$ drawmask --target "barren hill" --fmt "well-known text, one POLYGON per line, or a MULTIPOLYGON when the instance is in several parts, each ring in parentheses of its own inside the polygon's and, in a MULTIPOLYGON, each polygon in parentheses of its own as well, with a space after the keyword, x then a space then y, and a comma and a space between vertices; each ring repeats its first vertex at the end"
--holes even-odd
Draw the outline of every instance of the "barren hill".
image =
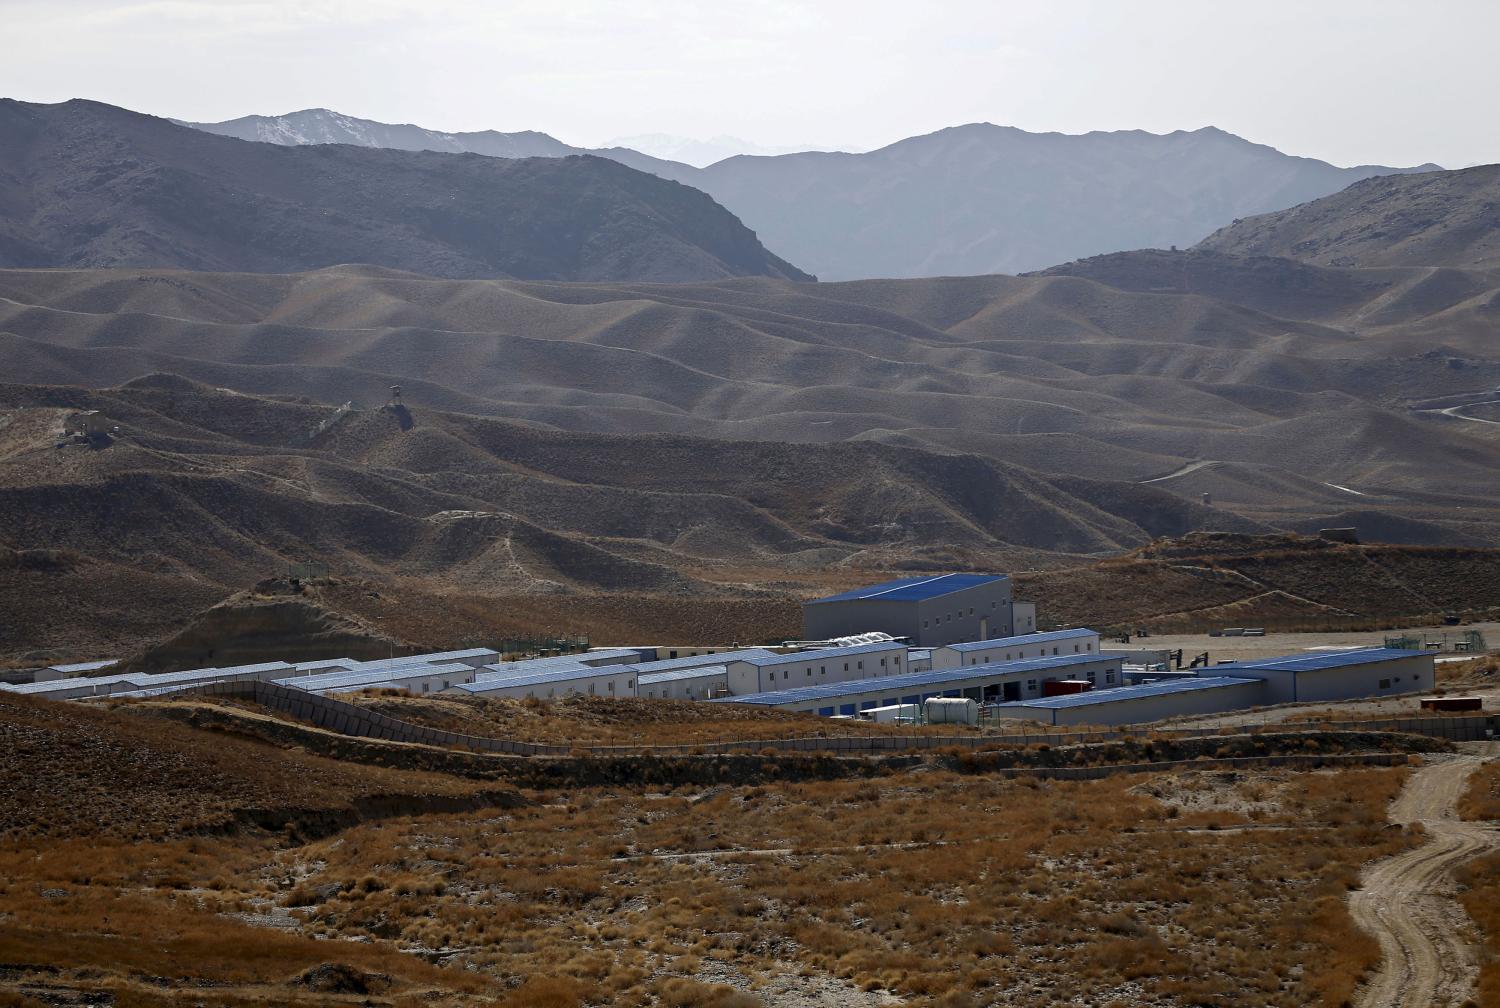
MULTIPOLYGON (((473 595, 528 596, 618 593, 670 596, 754 595, 752 570, 778 575, 833 566, 892 568, 1036 565, 1079 554, 1111 552, 1196 528, 1255 529, 1256 523, 1143 487, 1047 477, 988 459, 858 442, 801 447, 782 443, 717 441, 672 435, 622 436, 554 431, 497 419, 405 408, 343 411, 324 405, 245 396, 162 374, 104 391, 35 386, 0 386, 0 538, 9 559, 0 563, 7 609, 0 651, 39 646, 92 610, 119 610, 122 594, 136 601, 111 620, 121 642, 171 624, 161 610, 192 611, 307 560, 323 563, 346 577, 430 586, 473 595), (64 417, 79 409, 98 409, 122 430, 106 444, 58 446, 64 417)), ((329 620, 312 611, 298 617, 312 634, 344 642, 379 638, 381 622, 329 620)))
POLYGON ((149 266, 279 272, 358 262, 440 276, 674 281, 757 275, 811 279, 767 251, 744 225, 702 193, 599 157, 505 159, 330 145, 287 147, 228 139, 95 102, 40 105, 4 100, 0 103, 0 146, 5 158, 0 181, 0 264, 15 266, 149 266))
POLYGON ((1234 221, 1203 240, 1201 249, 1229 254, 1282 256, 1327 266, 1416 266, 1461 268, 1500 267, 1500 164, 1463 169, 1366 179, 1332 195, 1282 211, 1234 221))
MULTIPOLYGON (((1188 279, 1122 289, 1119 276, 988 277, 809 285, 757 279, 666 286, 449 281, 350 267, 285 276, 162 271, 0 271, 0 372, 28 382, 112 386, 158 371, 256 395, 301 395, 317 403, 378 405, 400 383, 412 408, 511 418, 558 431, 680 435, 817 445, 856 441, 977 457, 1063 478, 1146 485, 1197 501, 1202 495, 1265 526, 1305 529, 1340 523, 1352 511, 1399 521, 1406 541, 1477 543, 1493 535, 1500 427, 1462 405, 1500 384, 1500 368, 1486 344, 1487 273, 1398 272, 1350 275, 1273 260, 1232 269, 1222 257, 1160 253, 1167 268, 1188 262, 1188 279), (1307 297, 1275 296, 1287 270, 1309 274, 1307 297)), ((715 475, 673 465, 641 469, 636 489, 680 494, 715 475)), ((814 480, 825 457, 807 447, 783 448, 789 468, 814 480)), ((1052 483, 1076 499, 1099 500, 1097 488, 1083 492, 1052 483)), ((1058 549, 1093 548, 1063 535, 1058 549)), ((1124 502, 1103 509, 1125 515, 1134 505, 1124 502)))

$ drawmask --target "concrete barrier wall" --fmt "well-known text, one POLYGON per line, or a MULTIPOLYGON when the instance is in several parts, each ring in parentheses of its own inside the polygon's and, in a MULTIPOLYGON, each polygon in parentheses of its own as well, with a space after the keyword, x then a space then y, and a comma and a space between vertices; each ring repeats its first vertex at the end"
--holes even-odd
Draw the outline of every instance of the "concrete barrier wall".
POLYGON ((1281 732, 1335 731, 1398 732, 1457 741, 1500 737, 1500 716, 1488 715, 1381 719, 1358 721, 1270 722, 1232 727, 1167 730, 1133 730, 1122 728, 1095 731, 997 735, 969 734, 939 735, 816 737, 673 745, 573 746, 540 744, 458 733, 403 721, 351 703, 293 688, 256 680, 218 683, 163 694, 213 696, 244 699, 330 731, 351 736, 522 756, 603 755, 674 755, 771 751, 779 753, 872 753, 959 747, 967 749, 1042 744, 1054 746, 1148 737, 1184 739, 1262 731, 1281 732))

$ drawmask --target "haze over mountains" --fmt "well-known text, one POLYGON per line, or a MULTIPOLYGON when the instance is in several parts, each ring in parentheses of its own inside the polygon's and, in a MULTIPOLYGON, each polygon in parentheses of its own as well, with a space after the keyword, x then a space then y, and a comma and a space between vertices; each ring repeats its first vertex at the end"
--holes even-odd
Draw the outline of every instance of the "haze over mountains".
POLYGON ((0 100, 0 266, 159 266, 275 272, 360 262, 440 276, 594 280, 624 279, 670 281, 752 275, 810 278, 767 251, 741 223, 702 193, 602 158, 500 158, 327 145, 289 147, 227 139, 87 100, 39 105, 0 100))
MULTIPOLYGON (((1305 531, 1352 524, 1373 540, 1474 546, 1500 535, 1500 360, 1494 352, 1500 273, 1492 259, 1493 169, 1378 178, 1281 214, 1241 220, 1187 251, 1135 250, 1077 259, 1030 274, 809 283, 706 195, 600 157, 508 158, 320 143, 241 142, 89 102, 53 106, 1 105, 0 255, 28 266, 0 270, 0 522, 0 558, 92 565, 114 595, 134 577, 126 556, 156 556, 138 589, 181 600, 216 597, 294 559, 322 559, 361 577, 416 576, 435 592, 742 594, 831 570, 1047 565, 1121 552, 1158 535, 1204 529, 1305 531), (66 414, 95 407, 123 430, 109 446, 54 448, 66 414), (547 279, 494 278, 504 255, 547 279), (380 409, 393 384, 404 387, 403 410, 380 409), (384 264, 302 267, 363 256, 384 264)), ((1249 146, 1224 135, 1138 136, 1142 149, 1249 146)), ((1204 166, 1205 179, 1285 194, 1291 175, 1220 176, 1204 166)), ((1071 144, 1075 180, 1094 176, 1071 144)), ((1037 222, 1026 234, 1052 242, 1056 230, 1037 222)))
POLYGON ((540 133, 446 133, 356 119, 322 109, 281 116, 251 117, 196 128, 277 143, 343 143, 389 145, 410 149, 461 150, 500 156, 558 156, 591 152, 701 189, 735 214, 779 255, 826 280, 1024 272, 1091 255, 1138 248, 1191 245, 1236 218, 1279 210, 1337 191, 1362 178, 1409 170, 1377 166, 1341 168, 1311 158, 1293 157, 1213 128, 1159 135, 1138 131, 1036 134, 983 122, 955 127, 860 154, 806 152, 769 157, 731 157, 700 169, 626 149, 590 150, 570 147, 540 133))

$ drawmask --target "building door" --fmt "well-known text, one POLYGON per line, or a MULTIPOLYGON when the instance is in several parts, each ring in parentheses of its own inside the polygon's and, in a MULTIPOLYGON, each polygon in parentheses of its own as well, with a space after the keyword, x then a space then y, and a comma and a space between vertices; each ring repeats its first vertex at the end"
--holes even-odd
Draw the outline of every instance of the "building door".
POLYGON ((991 639, 989 633, 989 621, 987 616, 980 618, 979 636, 978 639, 982 641, 991 639))
POLYGON ((1021 684, 1018 682, 1007 682, 1003 684, 1003 697, 1006 702, 1019 701, 1021 698, 1021 684))

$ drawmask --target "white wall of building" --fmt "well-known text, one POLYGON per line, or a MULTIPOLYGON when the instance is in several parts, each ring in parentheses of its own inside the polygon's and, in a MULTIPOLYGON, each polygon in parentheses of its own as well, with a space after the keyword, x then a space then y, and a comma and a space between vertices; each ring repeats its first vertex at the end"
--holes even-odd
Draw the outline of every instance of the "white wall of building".
POLYGON ((1019 636, 956 646, 952 645, 932 649, 932 669, 941 669, 1062 655, 1100 653, 1100 638, 1096 632, 1085 631, 1076 637, 1056 639, 1047 634, 1019 636))
POLYGON ((1435 684, 1433 655, 1417 654, 1407 658, 1301 671, 1271 669, 1236 671, 1227 674, 1266 679, 1268 699, 1264 702, 1273 704, 1303 702, 1333 701, 1432 690, 1435 684))
POLYGON ((894 643, 887 645, 874 645, 849 653, 844 649, 806 651, 753 662, 749 661, 732 661, 726 664, 728 690, 736 696, 788 688, 906 673, 910 670, 906 662, 907 648, 904 644, 894 643))

